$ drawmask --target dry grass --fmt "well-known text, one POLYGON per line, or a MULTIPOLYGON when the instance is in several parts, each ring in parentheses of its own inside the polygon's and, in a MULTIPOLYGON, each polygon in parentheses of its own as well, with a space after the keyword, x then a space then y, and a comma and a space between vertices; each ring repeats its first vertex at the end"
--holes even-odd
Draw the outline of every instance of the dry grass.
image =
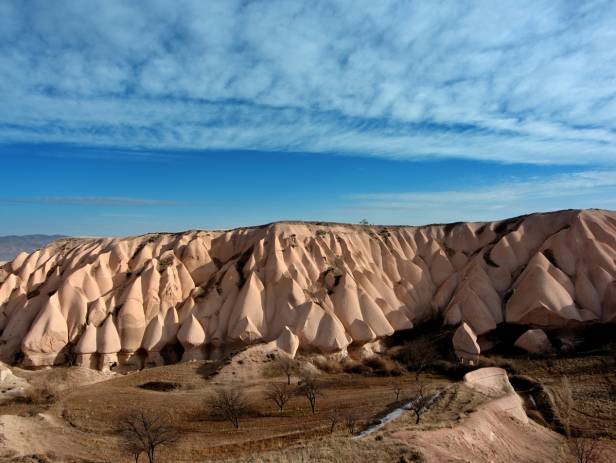
MULTIPOLYGON (((172 424, 180 433, 180 440, 174 448, 161 449, 161 461, 193 462, 200 461, 272 462, 301 461, 372 461, 377 462, 422 461, 414 451, 393 439, 387 429, 361 441, 352 440, 345 428, 344 418, 351 412, 356 418, 357 429, 362 429, 396 406, 396 387, 401 389, 398 404, 409 398, 417 384, 413 373, 403 373, 400 377, 380 376, 374 372, 392 370, 397 365, 383 356, 360 361, 347 359, 342 362, 317 356, 311 361, 324 373, 319 376, 323 394, 318 397, 316 411, 313 415, 305 397, 292 393, 282 413, 264 394, 272 380, 256 375, 247 380, 211 378, 221 365, 212 363, 194 362, 149 369, 61 392, 39 388, 27 404, 0 406, 0 414, 22 413, 25 408, 31 409, 45 407, 63 423, 62 431, 88 442, 94 461, 131 462, 130 455, 121 454, 120 438, 115 431, 120 416, 143 409, 170 413, 172 424), (207 408, 207 399, 221 385, 241 385, 251 403, 253 409, 236 431, 232 424, 213 416, 207 408), (167 391, 142 389, 146 383, 170 383, 177 387, 167 391), (334 410, 340 417, 334 433, 330 435, 330 416, 334 410)), ((568 375, 575 404, 572 420, 580 434, 596 433, 613 439, 616 434, 616 408, 613 391, 616 379, 612 357, 589 356, 585 357, 545 360, 526 358, 487 358, 493 364, 510 364, 531 386, 539 384, 553 403, 554 416, 559 414, 561 377, 568 375)), ((430 392, 447 387, 440 400, 422 417, 420 425, 416 426, 412 414, 403 414, 389 429, 409 428, 423 430, 452 426, 464 419, 484 400, 459 384, 453 386, 449 378, 425 372, 422 377, 430 392)), ((536 420, 554 421, 541 410, 533 410, 536 420)), ((289 392, 295 392, 298 377, 294 378, 289 392)), ((241 365, 246 368, 261 368, 261 364, 241 365)), ((60 379, 66 373, 52 373, 60 379)))
POLYGON ((409 462, 425 462, 420 452, 398 442, 388 442, 386 446, 377 440, 371 439, 357 441, 346 435, 340 434, 333 437, 325 437, 309 441, 301 441, 288 447, 264 452, 257 455, 247 456, 233 459, 215 460, 236 463, 287 463, 306 462, 329 463, 333 462, 342 463, 355 463, 359 461, 403 463, 409 462))
POLYGON ((581 357, 541 359, 515 359, 516 370, 540 382, 548 398, 553 402, 554 414, 560 421, 567 414, 565 397, 562 378, 566 376, 570 385, 574 406, 570 413, 571 433, 575 435, 597 435, 616 440, 616 398, 614 391, 616 384, 616 366, 612 355, 590 355, 581 357))
MULTIPOLYGON (((335 409, 343 416, 351 410, 356 415, 359 430, 391 407, 395 400, 394 382, 402 384, 403 396, 416 384, 413 376, 407 375, 395 378, 358 375, 340 372, 318 376, 323 392, 317 399, 314 415, 305 397, 293 394, 281 413, 274 403, 264 398, 264 393, 271 380, 263 378, 253 381, 240 383, 252 405, 251 414, 243 418, 239 429, 235 430, 231 423, 212 416, 207 407, 207 399, 221 384, 209 375, 219 367, 215 364, 192 362, 150 369, 119 376, 106 381, 77 387, 60 395, 58 399, 48 405, 48 413, 57 416, 65 432, 73 433, 76 440, 87 440, 93 460, 130 462, 130 455, 121 454, 121 439, 117 432, 119 418, 134 411, 145 410, 170 413, 172 425, 179 431, 180 439, 173 448, 161 448, 160 461, 184 462, 250 458, 251 455, 272 452, 261 461, 275 461, 274 456, 281 448, 289 449, 290 453, 283 452, 288 461, 301 461, 302 457, 314 456, 314 461, 351 461, 352 455, 365 444, 351 442, 341 423, 331 437, 329 415, 335 409), (168 391, 148 390, 138 386, 153 383, 171 383, 179 386, 168 391), (328 455, 346 452, 346 459, 330 460, 328 455)), ((373 448, 368 444, 365 455, 374 455, 373 461, 400 461, 401 454, 375 443, 373 448)), ((290 388, 293 393, 297 387, 296 380, 290 388)), ((431 379, 439 383, 448 382, 438 378, 431 379)), ((12 412, 4 407, 0 413, 12 412)))
POLYGON ((32 386, 24 392, 24 396, 17 399, 16 400, 29 404, 38 405, 49 405, 55 402, 59 397, 61 392, 58 387, 49 383, 43 383, 32 386))

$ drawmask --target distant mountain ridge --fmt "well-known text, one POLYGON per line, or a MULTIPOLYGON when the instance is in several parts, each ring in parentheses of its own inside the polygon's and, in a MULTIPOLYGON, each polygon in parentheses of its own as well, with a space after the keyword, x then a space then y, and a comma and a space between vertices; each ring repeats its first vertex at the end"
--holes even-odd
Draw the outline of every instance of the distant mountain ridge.
POLYGON ((14 235, 0 236, 0 262, 12 260, 16 255, 23 251, 29 253, 48 244, 49 242, 66 237, 63 235, 48 235, 36 234, 34 235, 14 235))

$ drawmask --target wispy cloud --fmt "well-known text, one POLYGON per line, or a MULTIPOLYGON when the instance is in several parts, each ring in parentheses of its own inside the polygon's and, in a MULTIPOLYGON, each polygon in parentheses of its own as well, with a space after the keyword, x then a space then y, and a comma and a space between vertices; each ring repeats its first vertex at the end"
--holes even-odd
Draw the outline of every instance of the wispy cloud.
POLYGON ((89 196, 45 196, 43 197, 2 198, 0 198, 0 202, 8 203, 29 204, 69 205, 102 206, 120 206, 124 207, 137 206, 174 206, 181 203, 173 201, 127 197, 89 196))
POLYGON ((385 217, 392 217, 392 213, 413 215, 415 223, 422 223, 459 220, 490 220, 529 212, 573 208, 603 207, 608 209, 616 207, 616 170, 590 170, 570 174, 528 178, 523 180, 512 179, 508 181, 479 188, 438 191, 414 191, 394 193, 366 193, 346 195, 342 198, 352 207, 365 212, 369 216, 372 212, 385 217))
POLYGON ((347 153, 402 159, 441 156, 510 162, 616 164, 616 47, 616 3, 609 1, 576 2, 562 1, 443 2, 407 1, 207 1, 150 2, 146 8, 139 2, 81 0, 56 2, 7 0, 0 5, 0 142, 58 142, 117 147, 123 149, 239 149, 347 153))

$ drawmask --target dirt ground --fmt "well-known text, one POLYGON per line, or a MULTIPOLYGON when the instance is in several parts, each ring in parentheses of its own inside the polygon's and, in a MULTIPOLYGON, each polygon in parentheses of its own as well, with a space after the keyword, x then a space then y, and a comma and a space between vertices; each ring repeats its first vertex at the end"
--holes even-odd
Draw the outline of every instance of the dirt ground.
POLYGON ((522 358, 516 359, 514 364, 517 371, 522 374, 535 378, 550 391, 555 403, 557 413, 562 413, 563 376, 567 378, 572 392, 574 403, 571 420, 573 431, 585 435, 598 435, 614 440, 616 438, 616 358, 612 355, 603 354, 564 358, 552 358, 544 359, 522 358))
MULTIPOLYGON (((133 411, 147 409, 167 414, 172 424, 180 431, 181 439, 172 449, 161 448, 160 461, 205 461, 244 457, 259 452, 265 452, 330 437, 329 415, 334 411, 340 418, 333 438, 345 442, 348 434, 343 423, 345 416, 352 413, 362 427, 395 403, 394 383, 402 386, 401 401, 414 388, 415 378, 410 375, 399 377, 371 377, 341 373, 320 375, 321 393, 317 398, 317 412, 312 414, 305 396, 293 395, 282 414, 275 408, 275 404, 263 398, 263 390, 270 382, 285 382, 287 377, 265 377, 251 373, 252 380, 246 381, 224 371, 219 377, 211 378, 218 365, 201 362, 191 362, 149 369, 109 379, 92 384, 74 385, 59 393, 59 399, 50 404, 36 404, 13 402, 0 405, 0 429, 4 430, 5 441, 3 458, 19 453, 46 454, 56 458, 66 455, 94 461, 133 461, 122 449, 121 440, 116 432, 121 417, 133 411), (242 419, 238 431, 228 422, 212 416, 208 402, 218 387, 240 383, 249 398, 252 410, 242 419), (175 389, 165 392, 144 389, 139 386, 153 381, 172 383, 175 389)), ((47 374, 62 377, 61 369, 36 372, 31 375, 41 382, 47 374)), ((434 387, 448 383, 446 379, 431 377, 428 382, 434 387)), ((266 369, 267 361, 262 364, 242 365, 247 369, 266 369)), ((293 376, 291 388, 297 386, 298 376, 293 376)))
MULTIPOLYGON (((406 373, 397 377, 342 373, 320 373, 321 394, 317 398, 317 411, 312 414, 305 396, 293 395, 282 414, 262 394, 271 382, 286 382, 286 377, 272 374, 271 360, 257 352, 244 352, 225 365, 205 362, 183 363, 144 370, 124 375, 104 374, 78 368, 59 368, 37 371, 15 371, 35 384, 54 383, 57 389, 57 398, 48 402, 9 401, 0 405, 0 461, 23 462, 128 462, 133 461, 117 431, 120 419, 132 411, 147 409, 165 414, 180 433, 180 440, 171 447, 161 447, 158 462, 232 461, 239 462, 283 462, 310 461, 323 462, 478 461, 506 462, 572 461, 561 435, 533 421, 522 423, 493 411, 487 398, 444 376, 423 373, 421 381, 429 391, 446 390, 417 426, 410 411, 363 439, 357 440, 346 431, 345 418, 352 414, 358 419, 357 429, 364 428, 409 398, 417 385, 414 374, 406 373), (237 430, 228 422, 212 416, 210 402, 216 388, 239 384, 250 400, 251 412, 242 418, 237 430), (333 412, 339 418, 334 433, 330 434, 330 416, 333 412), (168 391, 152 390, 139 387, 148 384, 156 390, 162 382, 170 386, 168 391), (396 384, 403 389, 397 403, 394 390, 396 384)), ((554 397, 557 410, 562 375, 569 378, 576 403, 574 418, 577 427, 586 431, 599 431, 611 449, 603 461, 616 461, 616 448, 613 444, 615 407, 610 385, 616 381, 613 369, 605 368, 605 358, 589 357, 559 360, 515 359, 518 372, 541 381, 554 397)), ((291 387, 296 389, 299 377, 294 374, 291 387)))

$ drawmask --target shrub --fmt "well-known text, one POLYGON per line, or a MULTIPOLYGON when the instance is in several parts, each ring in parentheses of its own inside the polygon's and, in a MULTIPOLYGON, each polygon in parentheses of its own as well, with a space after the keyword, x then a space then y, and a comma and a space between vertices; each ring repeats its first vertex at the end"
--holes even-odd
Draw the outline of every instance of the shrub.
POLYGON ((372 356, 363 360, 363 365, 372 370, 370 373, 375 376, 399 376, 403 373, 395 362, 388 358, 379 356, 372 356))
POLYGON ((326 373, 340 373, 343 369, 340 361, 327 357, 319 356, 312 359, 312 364, 320 370, 326 373))
POLYGON ((370 370, 367 366, 362 363, 352 359, 348 358, 343 360, 342 364, 342 368, 345 373, 354 374, 366 374, 370 372, 370 370))
POLYGON ((58 399, 59 395, 58 389, 54 386, 48 383, 42 383, 44 384, 34 385, 25 391, 21 401, 32 404, 50 404, 54 402, 58 399))

